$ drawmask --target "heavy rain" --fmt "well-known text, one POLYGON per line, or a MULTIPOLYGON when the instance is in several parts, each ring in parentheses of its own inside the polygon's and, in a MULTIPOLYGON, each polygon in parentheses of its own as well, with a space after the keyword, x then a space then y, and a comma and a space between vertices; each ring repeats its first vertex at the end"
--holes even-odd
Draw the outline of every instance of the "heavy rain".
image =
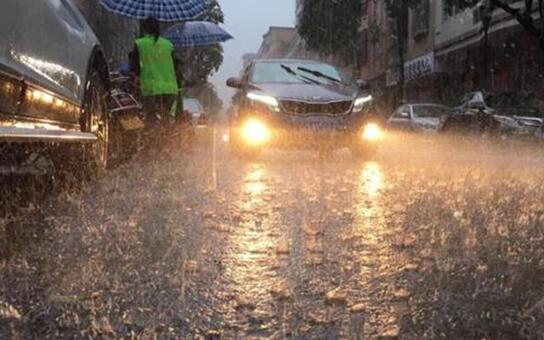
POLYGON ((544 35, 541 18, 544 1, 298 0, 240 2, 236 0, 7 0, 0 9, 0 339, 544 339, 544 82, 544 35))

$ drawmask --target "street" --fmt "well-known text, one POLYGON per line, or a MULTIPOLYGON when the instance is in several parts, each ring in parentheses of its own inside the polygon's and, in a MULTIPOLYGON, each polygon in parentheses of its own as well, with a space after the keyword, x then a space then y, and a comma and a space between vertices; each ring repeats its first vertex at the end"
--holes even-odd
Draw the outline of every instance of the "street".
POLYGON ((506 142, 501 146, 461 139, 388 136, 374 161, 354 161, 346 151, 322 161, 313 153, 270 151, 252 163, 230 158, 219 127, 216 133, 216 152, 212 146, 213 131, 199 130, 196 141, 190 148, 173 139, 162 151, 137 158, 80 189, 62 191, 53 198, 30 203, 0 220, 0 338, 37 338, 242 339, 261 338, 278 339, 471 338, 488 339, 541 338, 544 333, 542 306, 544 196, 542 167, 544 155, 540 149, 506 142))

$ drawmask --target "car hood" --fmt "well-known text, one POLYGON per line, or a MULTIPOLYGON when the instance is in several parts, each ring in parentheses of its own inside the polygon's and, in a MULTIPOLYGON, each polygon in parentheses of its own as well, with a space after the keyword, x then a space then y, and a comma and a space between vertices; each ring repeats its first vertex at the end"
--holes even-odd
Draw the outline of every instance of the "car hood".
POLYGON ((335 86, 311 84, 260 84, 252 86, 255 90, 273 96, 279 99, 288 100, 294 100, 312 102, 324 102, 352 100, 357 96, 357 90, 349 86, 335 86))

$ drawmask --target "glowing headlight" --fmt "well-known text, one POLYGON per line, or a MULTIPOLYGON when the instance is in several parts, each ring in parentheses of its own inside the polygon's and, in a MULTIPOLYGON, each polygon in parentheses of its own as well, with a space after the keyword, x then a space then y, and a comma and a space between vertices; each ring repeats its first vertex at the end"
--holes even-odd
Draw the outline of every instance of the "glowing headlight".
POLYGON ((279 111, 279 103, 277 99, 271 96, 261 94, 253 92, 249 92, 246 97, 251 100, 265 105, 271 110, 277 112, 279 111))
POLYGON ((374 141, 380 139, 382 136, 382 131, 378 124, 374 123, 368 123, 364 128, 362 132, 362 138, 365 140, 370 141, 374 141))
POLYGON ((353 112, 361 112, 364 108, 365 104, 372 101, 373 97, 371 95, 367 95, 369 96, 361 97, 357 98, 354 103, 353 110, 353 112))
POLYGON ((241 131, 241 135, 245 141, 249 144, 254 145, 261 145, 265 143, 269 140, 270 136, 270 132, 268 128, 265 123, 257 119, 252 118, 254 119, 250 119, 243 124, 241 131))

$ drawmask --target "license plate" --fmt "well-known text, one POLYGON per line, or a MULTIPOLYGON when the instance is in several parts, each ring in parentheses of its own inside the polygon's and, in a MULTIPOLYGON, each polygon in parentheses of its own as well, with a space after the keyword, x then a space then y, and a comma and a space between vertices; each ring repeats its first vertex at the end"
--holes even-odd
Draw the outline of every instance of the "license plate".
POLYGON ((144 127, 144 123, 138 116, 128 115, 126 116, 121 116, 120 118, 120 122, 124 130, 130 130, 143 129, 144 127))
POLYGON ((324 130, 335 130, 340 128, 340 126, 337 122, 325 121, 312 121, 314 122, 309 122, 305 124, 304 125, 305 128, 309 130, 321 131, 324 130))

